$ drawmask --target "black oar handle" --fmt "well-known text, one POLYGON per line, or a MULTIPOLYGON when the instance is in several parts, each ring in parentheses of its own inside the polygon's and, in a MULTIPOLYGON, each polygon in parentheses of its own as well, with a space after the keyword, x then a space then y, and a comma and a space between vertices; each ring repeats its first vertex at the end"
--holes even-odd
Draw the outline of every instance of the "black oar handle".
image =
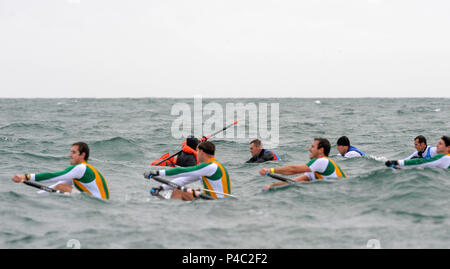
POLYGON ((232 126, 238 123, 238 121, 236 121, 224 127, 223 128, 223 129, 217 131, 210 135, 205 137, 205 136, 200 140, 205 141, 216 135, 221 132, 222 132, 232 126))
POLYGON ((165 161, 166 161, 177 155, 181 154, 182 153, 181 149, 180 151, 162 160, 156 164, 154 165, 157 166, 165 161))
POLYGON ((281 176, 277 174, 270 173, 266 173, 266 176, 269 176, 276 179, 289 183, 298 183, 298 182, 289 178, 281 176))
POLYGON ((60 193, 64 193, 64 192, 57 190, 54 189, 37 183, 29 181, 24 181, 23 183, 25 184, 39 189, 42 190, 49 192, 60 193))
MULTIPOLYGON (((180 190, 184 192, 188 192, 188 188, 179 185, 168 180, 162 178, 158 176, 151 176, 150 178, 155 180, 159 182, 167 185, 173 188, 180 190)), ((212 200, 215 199, 211 197, 202 193, 200 193, 199 197, 208 200, 212 200)))

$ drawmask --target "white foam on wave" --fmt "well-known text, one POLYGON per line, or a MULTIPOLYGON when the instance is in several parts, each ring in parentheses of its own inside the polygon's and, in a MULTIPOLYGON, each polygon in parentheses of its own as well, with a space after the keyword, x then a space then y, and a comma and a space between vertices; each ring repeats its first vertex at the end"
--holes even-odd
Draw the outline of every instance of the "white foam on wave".
POLYGON ((384 162, 388 160, 386 157, 382 156, 367 155, 368 158, 373 159, 377 161, 384 162))

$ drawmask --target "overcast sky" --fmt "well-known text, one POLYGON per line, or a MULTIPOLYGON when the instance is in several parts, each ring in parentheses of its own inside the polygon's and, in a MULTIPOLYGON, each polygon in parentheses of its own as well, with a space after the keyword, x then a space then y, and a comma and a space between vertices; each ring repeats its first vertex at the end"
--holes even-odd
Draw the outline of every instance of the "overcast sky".
POLYGON ((450 1, 446 0, 301 0, 164 0, 122 1, 100 0, 0 0, 0 97, 192 97, 198 94, 207 97, 450 97, 450 1))

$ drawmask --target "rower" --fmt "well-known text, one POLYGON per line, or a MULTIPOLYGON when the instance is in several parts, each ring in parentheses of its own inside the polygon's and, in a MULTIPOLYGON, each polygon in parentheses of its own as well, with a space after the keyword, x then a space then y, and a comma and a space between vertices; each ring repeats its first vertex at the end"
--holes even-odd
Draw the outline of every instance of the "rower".
POLYGON ((68 193, 72 193, 85 192, 94 196, 95 197, 105 199, 109 199, 109 191, 107 181, 99 171, 87 162, 89 157, 89 148, 87 144, 83 142, 77 142, 72 145, 69 156, 70 158, 70 166, 63 171, 52 173, 28 174, 17 174, 11 179, 17 183, 22 183, 26 181, 37 182, 59 182, 52 187, 56 190, 68 193))
POLYGON ((422 135, 418 135, 414 140, 414 146, 416 150, 413 154, 403 160, 409 160, 417 158, 423 158, 428 159, 434 157, 437 153, 437 148, 435 147, 429 146, 428 147, 426 138, 422 135))
MULTIPOLYGON (((273 174, 277 173, 285 175, 292 175, 302 173, 304 174, 293 179, 294 181, 301 182, 316 181, 314 180, 329 178, 346 178, 346 175, 340 167, 332 160, 328 158, 331 146, 329 141, 324 138, 315 138, 309 149, 311 159, 308 163, 299 165, 290 165, 278 168, 264 168, 259 171, 259 174, 263 176, 269 173, 273 174)), ((289 184, 288 182, 279 182, 273 184, 264 186, 263 189, 265 191, 273 187, 289 184)))
POLYGON ((434 167, 448 169, 450 168, 450 137, 444 135, 438 142, 436 146, 436 150, 437 154, 431 158, 416 158, 408 160, 390 160, 385 163, 386 166, 394 168, 398 166, 403 167, 401 166, 410 167, 434 167))
POLYGON ((251 159, 250 159, 245 163, 260 163, 268 161, 275 161, 280 159, 277 154, 271 151, 267 150, 262 147, 262 142, 258 139, 254 139, 254 140, 250 142, 250 152, 252 155, 251 159))
POLYGON ((339 153, 342 157, 348 158, 365 156, 365 153, 364 153, 355 147, 350 145, 350 142, 348 137, 346 136, 341 136, 337 141, 337 149, 339 153))
MULTIPOLYGON (((196 155, 196 147, 200 141, 191 135, 183 144, 183 148, 178 152, 170 156, 168 152, 159 158, 161 159, 155 161, 151 163, 151 165, 160 166, 173 166, 171 167, 180 166, 185 166, 183 167, 191 166, 199 164, 198 158, 196 155), (185 156, 184 155, 178 164, 177 162, 177 158, 174 158, 184 152, 185 156), (195 158, 195 163, 194 161, 195 158)), ((211 134, 207 136, 202 137, 201 141, 206 141, 212 137, 213 137, 219 133, 224 131, 232 126, 236 125, 239 121, 234 121, 234 122, 211 134)))
POLYGON ((199 142, 199 140, 193 136, 189 136, 186 140, 182 142, 182 149, 178 152, 170 156, 169 157, 169 152, 163 155, 157 160, 151 163, 151 165, 160 166, 166 166, 175 167, 179 166, 184 167, 194 166, 199 164, 197 155, 196 148, 199 142))
POLYGON ((193 136, 189 136, 183 144, 182 148, 182 152, 180 154, 176 159, 175 164, 178 166, 185 167, 194 166, 198 164, 199 164, 197 153, 196 149, 199 143, 199 140, 193 136))
MULTIPOLYGON (((196 181, 201 180, 205 189, 204 194, 205 194, 215 199, 224 197, 226 196, 220 193, 231 194, 231 184, 228 172, 221 163, 216 160, 215 156, 215 146, 212 142, 204 141, 199 144, 197 148, 197 154, 200 164, 195 166, 190 167, 174 168, 165 170, 151 171, 147 172, 143 177, 150 178, 153 176, 159 176, 175 178, 172 182, 180 186, 186 185, 196 181), (211 189, 211 193, 207 191, 211 189)), ((151 194, 155 196, 159 194, 160 191, 173 189, 171 197, 173 199, 178 199, 188 201, 194 200, 197 196, 196 191, 185 192, 164 184, 158 188, 153 188, 151 194)))

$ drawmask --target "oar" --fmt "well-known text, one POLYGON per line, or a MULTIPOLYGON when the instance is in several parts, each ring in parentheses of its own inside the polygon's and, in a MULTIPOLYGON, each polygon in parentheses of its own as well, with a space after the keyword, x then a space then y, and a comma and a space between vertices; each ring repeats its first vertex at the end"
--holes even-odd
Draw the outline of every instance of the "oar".
MULTIPOLYGON (((205 135, 201 140, 201 141, 205 141, 216 135, 221 132, 236 124, 237 124, 238 120, 227 126, 223 127, 223 129, 215 132, 214 133, 210 135, 205 137, 205 135)), ((157 166, 165 161, 166 161, 172 158, 173 157, 178 155, 182 153, 182 150, 178 151, 180 152, 175 153, 172 155, 162 160, 156 164, 154 165, 157 166)))
MULTIPOLYGON (((194 191, 193 189, 178 185, 178 184, 162 178, 158 176, 151 176, 150 178, 155 180, 159 182, 167 185, 173 188, 180 190, 184 192, 188 192, 189 188, 190 189, 193 191, 194 191)), ((200 193, 199 197, 205 199, 210 200, 212 200, 215 199, 202 193, 200 193)))
POLYGON ((35 182, 28 181, 24 181, 23 183, 30 186, 34 187, 47 192, 54 193, 59 193, 64 194, 64 192, 42 185, 35 182))
POLYGON ((178 155, 182 153, 182 150, 180 150, 180 151, 162 160, 156 164, 154 165, 157 166, 165 161, 166 161, 172 158, 173 157, 178 155))
POLYGON ((232 126, 237 124, 239 122, 237 121, 234 122, 222 128, 224 129, 220 130, 219 130, 210 135, 205 137, 205 136, 200 140, 205 141, 216 135, 221 132, 222 132, 232 126))
POLYGON ((269 172, 264 175, 269 176, 276 179, 283 181, 287 183, 299 183, 299 182, 294 180, 290 178, 284 177, 277 174, 269 173, 269 172))
POLYGON ((228 196, 232 197, 237 198, 236 196, 229 194, 221 192, 209 190, 207 189, 200 188, 196 190, 211 192, 219 194, 228 196))

